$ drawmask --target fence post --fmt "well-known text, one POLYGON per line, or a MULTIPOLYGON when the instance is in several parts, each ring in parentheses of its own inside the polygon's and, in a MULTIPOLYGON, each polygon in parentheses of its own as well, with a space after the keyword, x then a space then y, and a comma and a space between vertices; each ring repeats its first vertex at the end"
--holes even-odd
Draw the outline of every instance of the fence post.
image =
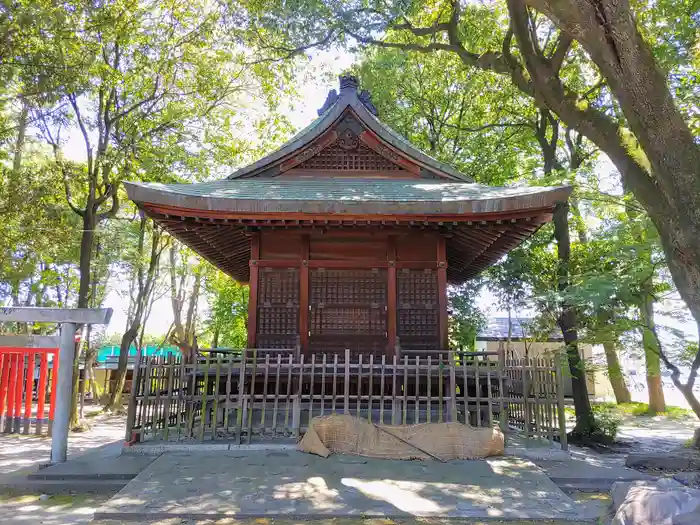
POLYGON ((55 415, 52 432, 51 463, 65 462, 67 458, 67 448, 70 419, 73 366, 73 361, 75 350, 75 337, 76 327, 75 323, 62 323, 60 330, 60 349, 58 357, 59 369, 55 384, 56 390, 56 400, 55 415))
POLYGON ((136 400, 140 385, 141 373, 142 351, 140 344, 137 351, 136 360, 132 381, 129 403, 127 412, 126 431, 125 442, 131 442, 133 438, 133 429, 135 422, 137 399, 136 400))
POLYGON ((524 417, 524 430, 526 439, 530 439, 530 403, 529 405, 530 397, 530 379, 529 372, 530 358, 526 357, 522 359, 523 387, 524 417))
MULTIPOLYGON (((349 406, 350 384, 350 350, 345 348, 345 366, 344 389, 344 414, 350 414, 349 406)), ((358 401, 359 404, 359 398, 358 401)))
POLYGON ((504 435, 505 436, 508 429, 508 420, 507 407, 505 401, 505 389, 508 383, 504 379, 506 372, 506 354, 502 342, 499 344, 498 355, 499 397, 499 420, 500 428, 504 435))
POLYGON ((562 450, 568 450, 567 434, 566 429, 565 403, 564 400, 563 365, 560 352, 557 352, 555 356, 554 362, 556 378, 556 382, 557 410, 559 425, 560 444, 562 450))
POLYGON ((450 406, 449 410, 450 414, 450 422, 458 422, 458 417, 456 399, 457 394, 456 389, 456 377, 455 368, 454 351, 449 350, 448 353, 449 378, 450 398, 450 406))

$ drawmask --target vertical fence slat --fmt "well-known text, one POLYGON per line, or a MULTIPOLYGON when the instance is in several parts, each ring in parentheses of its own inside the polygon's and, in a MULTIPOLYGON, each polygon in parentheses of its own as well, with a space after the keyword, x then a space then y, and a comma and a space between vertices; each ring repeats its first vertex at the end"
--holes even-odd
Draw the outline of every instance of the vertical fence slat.
POLYGON ((468 425, 471 424, 470 417, 469 405, 468 386, 468 381, 466 361, 466 356, 461 354, 460 359, 461 360, 462 376, 463 380, 462 385, 462 399, 464 410, 464 423, 468 425))
POLYGON ((454 357, 454 352, 449 352, 448 355, 449 377, 450 414, 450 422, 458 422, 457 403, 456 365, 454 357))
POLYGON ((232 382, 233 362, 234 358, 232 354, 228 356, 226 370, 227 368, 226 386, 225 388, 226 396, 223 419, 223 430, 225 434, 229 434, 229 420, 231 408, 231 392, 232 382))
POLYGON ((214 383, 212 406, 211 427, 211 439, 213 440, 217 439, 218 414, 221 371, 221 353, 216 353, 216 375, 214 383))
POLYGON ((350 350, 345 348, 345 363, 344 386, 344 414, 350 414, 349 402, 350 392, 350 350))
POLYGON ((414 423, 417 424, 420 422, 420 373, 420 357, 416 355, 415 368, 415 408, 414 423))
POLYGON ((481 400, 482 396, 480 378, 480 362, 476 356, 472 361, 475 378, 476 414, 476 426, 481 428, 482 424, 482 419, 481 400))
POLYGON ((498 365, 499 397, 499 420, 500 428, 504 435, 506 435, 508 423, 508 415, 506 411, 507 409, 505 402, 506 393, 504 389, 507 385, 504 384, 505 375, 506 371, 505 353, 501 345, 498 352, 498 365))
POLYGON ((265 353, 265 367, 263 389, 263 395, 261 411, 261 422, 260 427, 262 432, 265 433, 266 423, 266 415, 267 393, 269 373, 270 362, 269 357, 269 353, 265 353))
POLYGON ((311 364, 310 383, 309 392, 308 415, 308 425, 310 425, 310 422, 313 416, 314 387, 316 360, 316 353, 312 354, 311 364))
POLYGON ((380 424, 384 424, 384 414, 385 392, 385 376, 386 356, 382 353, 381 364, 380 387, 380 399, 379 416, 379 420, 380 424))
POLYGON ((186 364, 187 365, 184 355, 177 356, 177 361, 179 365, 178 398, 178 407, 176 415, 176 429, 178 442, 181 438, 182 432, 182 425, 185 414, 186 416, 187 398, 187 385, 188 381, 186 364))
POLYGON ((370 353, 369 362, 369 375, 368 406, 368 422, 372 423, 373 399, 373 387, 374 359, 374 355, 370 353))
POLYGON ((525 437, 529 439, 531 436, 530 415, 530 405, 529 401, 530 395, 530 358, 525 357, 523 360, 524 365, 522 370, 523 376, 523 393, 525 437))
POLYGON ((332 391, 332 404, 331 413, 336 414, 336 402, 337 394, 336 390, 337 384, 338 355, 334 353, 333 368, 332 391))
POLYGON ((282 357, 280 353, 278 353, 276 362, 275 385, 275 390, 273 406, 272 429, 273 435, 277 435, 277 422, 279 406, 280 382, 281 366, 282 362, 281 359, 282 357))
POLYGON ((164 441, 169 439, 170 420, 171 414, 171 406, 173 395, 174 368, 173 359, 173 354, 167 356, 167 394, 165 403, 164 420, 164 441))
POLYGON ((493 371, 493 367, 490 361, 488 359, 485 361, 487 374, 486 380, 487 392, 487 398, 488 408, 487 413, 488 427, 491 428, 493 427, 493 410, 494 406, 493 393, 492 377, 493 371))
POLYGON ((239 370, 238 389, 238 395, 236 413, 236 424, 235 435, 236 443, 240 445, 241 443, 243 427, 243 412, 245 408, 244 401, 245 389, 244 391, 246 369, 247 349, 242 352, 239 370))
POLYGON ((296 398, 293 407, 293 430, 295 438, 298 438, 300 434, 301 420, 301 402, 303 389, 304 369, 304 354, 301 354, 299 360, 299 372, 296 398))
POLYGON ((556 355, 554 364, 557 383, 557 408, 559 424, 559 429, 560 443, 562 450, 568 450, 568 446, 566 428, 566 422, 564 406, 564 392, 563 373, 562 360, 559 352, 556 355))
POLYGON ((325 397, 326 375, 327 359, 327 355, 328 354, 324 353, 322 359, 322 363, 321 386, 321 404, 320 415, 324 417, 325 411, 325 403, 326 405, 325 397))
POLYGON ((427 358, 426 391, 427 395, 426 410, 426 422, 429 423, 431 422, 432 403, 431 389, 432 385, 432 364, 431 357, 430 354, 427 358))
POLYGON ((356 396, 356 417, 360 419, 360 413, 362 390, 362 376, 363 358, 362 354, 358 354, 357 377, 356 385, 357 383, 356 396))
POLYGON ((407 416, 408 394, 408 356, 404 354, 404 375, 403 379, 404 379, 402 387, 403 387, 403 392, 402 415, 402 424, 405 425, 407 424, 407 416))
POLYGON ((253 349, 252 354, 251 376, 250 387, 250 392, 247 398, 247 408, 246 443, 250 444, 252 439, 253 419, 253 415, 254 413, 253 408, 255 400, 255 394, 257 367, 257 349, 253 349))
POLYGON ((150 401, 151 381, 152 359, 151 357, 146 356, 146 365, 144 373, 144 390, 142 403, 143 417, 142 435, 144 439, 148 432, 147 426, 148 422, 148 409, 150 401))
POLYGON ((210 354, 207 354, 203 371, 203 384, 200 399, 200 414, 199 437, 199 441, 203 441, 204 436, 207 405, 207 395, 209 379, 210 358, 210 354))
POLYGON ((438 422, 441 423, 444 421, 443 406, 444 401, 443 380, 443 372, 444 364, 442 358, 442 354, 439 354, 438 359, 438 422))
POLYGON ((292 431, 289 425, 289 418, 291 397, 292 381, 293 355, 289 355, 289 360, 287 374, 286 392, 285 413, 284 425, 285 429, 285 433, 290 434, 292 431))
POLYGON ((398 369, 397 362, 397 357, 396 352, 393 356, 392 365, 392 401, 391 424, 396 426, 397 422, 397 414, 398 410, 397 397, 397 373, 398 369))

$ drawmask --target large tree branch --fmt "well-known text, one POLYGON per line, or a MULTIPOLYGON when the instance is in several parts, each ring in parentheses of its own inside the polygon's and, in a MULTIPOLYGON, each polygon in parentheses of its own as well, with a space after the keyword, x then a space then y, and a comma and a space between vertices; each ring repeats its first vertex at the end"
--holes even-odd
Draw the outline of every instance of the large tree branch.
POLYGON ((522 121, 524 122, 515 122, 495 123, 485 124, 480 126, 474 127, 468 127, 460 126, 448 123, 443 124, 447 127, 461 131, 467 132, 471 133, 478 132, 490 129, 497 128, 521 127, 532 128, 533 126, 532 122, 522 121))
POLYGON ((83 138, 86 150, 87 162, 87 166, 89 177, 92 177, 93 161, 93 153, 92 146, 87 128, 81 114, 77 99, 75 94, 69 94, 68 97, 70 103, 76 116, 76 119, 83 138))
POLYGON ((110 191, 110 195, 112 200, 112 204, 109 210, 98 215, 98 222, 106 219, 110 219, 115 217, 118 212, 120 204, 118 196, 118 192, 116 188, 112 186, 110 191))
POLYGON ((558 74, 561 68, 565 58, 572 44, 573 40, 571 37, 563 33, 560 33, 557 45, 551 57, 550 62, 553 71, 558 74))
POLYGON ((395 30, 406 30, 416 36, 426 36, 435 35, 438 33, 448 31, 450 27, 448 23, 437 23, 428 27, 416 27, 407 21, 400 24, 392 24, 388 27, 395 30))
POLYGON ((610 157, 638 198, 651 208, 667 205, 656 184, 647 170, 632 157, 620 138, 619 125, 606 115, 592 108, 579 108, 576 104, 576 97, 566 92, 565 88, 558 76, 547 62, 537 55, 530 39, 527 11, 524 0, 508 0, 508 5, 512 28, 535 90, 535 99, 541 107, 547 107, 556 113, 568 127, 575 129, 585 135, 610 157))

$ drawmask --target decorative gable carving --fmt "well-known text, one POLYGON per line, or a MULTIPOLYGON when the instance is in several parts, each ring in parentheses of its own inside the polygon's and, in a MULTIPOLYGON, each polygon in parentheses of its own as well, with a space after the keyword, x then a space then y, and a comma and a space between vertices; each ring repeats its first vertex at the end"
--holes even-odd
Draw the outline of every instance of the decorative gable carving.
POLYGON ((359 137, 347 129, 341 136, 319 152, 299 164, 296 169, 305 170, 346 171, 399 171, 403 168, 376 152, 360 141, 359 137))

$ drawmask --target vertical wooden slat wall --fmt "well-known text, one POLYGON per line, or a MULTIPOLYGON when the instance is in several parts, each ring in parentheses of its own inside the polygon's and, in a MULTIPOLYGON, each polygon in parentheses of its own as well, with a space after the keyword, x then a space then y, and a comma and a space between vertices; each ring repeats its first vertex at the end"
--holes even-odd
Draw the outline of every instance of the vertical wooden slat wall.
POLYGON ((0 352, 0 433, 23 434, 51 434, 55 402, 55 377, 58 361, 58 349, 51 348, 1 347, 0 352))
POLYGON ((505 358, 504 352, 418 352, 414 355, 405 352, 402 358, 346 353, 296 355, 296 349, 259 349, 225 353, 206 352, 190 364, 180 358, 138 357, 129 409, 128 437, 137 441, 195 439, 201 441, 224 439, 247 443, 257 438, 294 437, 303 434, 314 417, 338 413, 350 414, 377 424, 412 424, 456 421, 478 427, 498 426, 507 433, 514 430, 534 438, 565 443, 561 363, 555 358, 505 358))

